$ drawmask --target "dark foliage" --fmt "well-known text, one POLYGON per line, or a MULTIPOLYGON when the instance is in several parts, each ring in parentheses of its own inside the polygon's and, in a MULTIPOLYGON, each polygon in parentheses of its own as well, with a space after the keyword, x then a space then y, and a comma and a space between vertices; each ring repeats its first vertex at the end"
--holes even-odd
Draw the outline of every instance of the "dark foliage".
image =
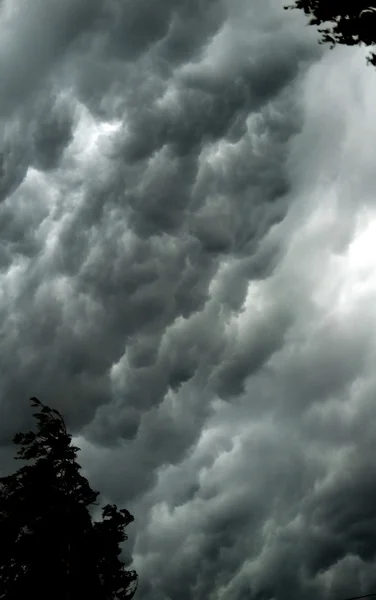
POLYGON ((118 510, 115 505, 107 505, 102 508, 102 520, 93 523, 88 508, 94 504, 99 493, 91 489, 88 482, 79 472, 81 468, 76 459, 78 448, 71 445, 71 437, 67 432, 64 421, 59 412, 44 405, 35 398, 31 398, 32 405, 40 410, 34 414, 38 422, 37 432, 17 433, 13 441, 20 446, 16 458, 28 462, 12 475, 0 478, 0 600, 20 600, 29 596, 44 600, 53 598, 59 600, 128 600, 134 595, 137 585, 137 575, 135 571, 127 571, 118 557, 121 551, 118 544, 127 539, 124 529, 134 518, 126 509, 118 510))
MULTIPOLYGON (((332 48, 337 44, 348 45, 350 46, 363 44, 367 46, 371 46, 376 45, 376 2, 368 0, 296 0, 293 5, 284 6, 285 9, 302 9, 310 18, 308 25, 320 26, 325 23, 325 26, 318 29, 321 36, 321 43, 330 43, 332 48)), ((376 66, 376 54, 371 53, 367 60, 370 64, 376 66)))

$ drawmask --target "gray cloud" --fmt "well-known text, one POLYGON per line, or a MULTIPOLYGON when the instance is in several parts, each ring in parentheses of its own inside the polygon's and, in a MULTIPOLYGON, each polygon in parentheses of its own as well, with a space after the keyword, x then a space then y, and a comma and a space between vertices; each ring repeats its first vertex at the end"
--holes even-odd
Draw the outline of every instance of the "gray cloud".
POLYGON ((3 471, 12 469, 10 440, 14 432, 31 424, 26 398, 34 395, 62 411, 81 451, 81 463, 93 487, 110 501, 126 506, 137 517, 122 556, 140 572, 140 599, 251 599, 262 600, 320 596, 328 600, 374 591, 373 485, 375 360, 374 319, 374 105, 376 89, 360 51, 342 49, 325 55, 298 15, 287 14, 280 3, 249 0, 180 2, 39 2, 25 9, 22 3, 2 3, 0 38, 1 59, 0 124, 0 303, 1 331, 0 434, 3 471))
POLYGON ((0 114, 9 115, 19 103, 28 102, 28 96, 37 92, 38 87, 53 66, 62 56, 67 48, 92 20, 100 4, 100 0, 82 0, 75 2, 68 0, 49 2, 45 0, 36 0, 32 7, 21 1, 14 2, 5 1, 2 6, 1 14, 0 47, 1 52, 0 71, 2 75, 2 90, 0 96, 0 114))

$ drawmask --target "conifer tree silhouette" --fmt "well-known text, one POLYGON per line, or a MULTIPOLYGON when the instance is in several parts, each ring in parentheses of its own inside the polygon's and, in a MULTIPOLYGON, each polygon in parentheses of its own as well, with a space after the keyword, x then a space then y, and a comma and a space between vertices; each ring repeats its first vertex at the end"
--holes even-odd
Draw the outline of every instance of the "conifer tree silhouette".
POLYGON ((93 491, 88 482, 79 472, 81 468, 75 459, 79 448, 73 446, 61 414, 45 405, 36 398, 31 398, 32 405, 40 410, 34 414, 37 420, 37 432, 16 433, 12 441, 21 446, 15 458, 28 463, 11 475, 0 478, 0 600, 20 600, 31 597, 48 600, 131 600, 137 588, 138 577, 136 571, 127 571, 119 558, 121 542, 128 538, 123 529, 135 519, 126 509, 118 510, 115 504, 102 507, 102 520, 93 523, 88 508, 94 504, 99 492, 93 491))

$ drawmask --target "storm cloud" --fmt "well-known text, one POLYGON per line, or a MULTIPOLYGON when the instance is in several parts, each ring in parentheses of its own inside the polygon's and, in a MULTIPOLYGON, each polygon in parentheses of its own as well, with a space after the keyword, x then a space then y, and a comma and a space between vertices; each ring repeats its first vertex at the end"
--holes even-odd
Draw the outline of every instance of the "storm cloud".
POLYGON ((62 412, 80 450, 80 461, 91 484, 107 500, 129 509, 135 515, 123 556, 140 573, 139 600, 281 600, 298 598, 335 600, 376 590, 375 471, 376 245, 376 150, 376 75, 365 63, 363 49, 323 49, 301 15, 286 13, 280 0, 35 0, 4 0, 0 5, 0 363, 0 433, 2 472, 13 469, 11 438, 33 422, 27 400, 32 395, 62 412))

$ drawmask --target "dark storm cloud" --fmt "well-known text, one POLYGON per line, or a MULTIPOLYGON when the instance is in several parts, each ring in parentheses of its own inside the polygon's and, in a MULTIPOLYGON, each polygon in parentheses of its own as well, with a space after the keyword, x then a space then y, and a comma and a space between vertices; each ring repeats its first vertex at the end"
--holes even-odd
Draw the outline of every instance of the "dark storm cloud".
POLYGON ((30 129, 31 163, 37 170, 46 171, 57 166, 61 159, 64 150, 72 140, 74 127, 74 116, 73 111, 68 102, 64 102, 64 99, 51 97, 45 103, 39 102, 34 113, 34 117, 30 129))
MULTIPOLYGON (((226 339, 219 363, 222 369, 226 352, 232 357, 237 346, 251 359, 253 349, 276 324, 276 314, 289 316, 282 344, 276 345, 266 364, 252 373, 251 364, 244 394, 227 405, 216 404, 216 420, 207 418, 200 441, 179 465, 162 469, 155 489, 145 501, 151 507, 151 518, 136 544, 137 559, 153 577, 142 589, 146 597, 157 590, 158 597, 206 597, 214 591, 221 597, 313 597, 324 596, 338 598, 372 590, 374 545, 372 530, 373 469, 369 453, 374 446, 374 411, 371 399, 374 388, 370 357, 374 355, 374 337, 369 329, 374 295, 354 271, 355 249, 350 250, 350 258, 330 250, 337 245, 334 233, 342 238, 342 227, 333 228, 338 215, 331 191, 320 188, 326 203, 321 207, 316 199, 306 200, 305 211, 295 210, 291 246, 275 275, 255 287, 246 304, 249 308, 226 339), (155 548, 163 546, 171 560, 159 558, 155 548), (264 316, 265 324, 258 329, 257 313, 264 316), (213 533, 205 527, 206 510, 213 533), (242 520, 238 531, 234 519, 239 514, 242 520), (269 312, 273 305, 279 309, 273 318, 269 312), (223 519, 215 521, 216 508, 223 519), (226 514, 231 525, 226 531, 226 514), (227 513, 226 496, 230 505, 227 513)), ((309 182, 311 177, 301 156, 302 177, 309 182)), ((334 149, 343 133, 338 129, 330 141, 334 149)), ((349 164, 351 149, 342 154, 342 166, 349 164)), ((305 136, 307 147, 314 132, 307 126, 305 136)), ((310 108, 314 119, 320 102, 319 96, 316 105, 310 108)), ((356 261, 367 260, 358 249, 356 261)), ((364 121, 372 114, 371 101, 364 121)), ((370 271, 362 266, 366 282, 370 271)), ((297 186, 296 193, 301 194, 303 189, 297 186)))
POLYGON ((77 36, 90 24, 100 5, 100 0, 64 0, 60 2, 44 0, 35 0, 32 5, 26 2, 4 2, 0 8, 0 58, 1 87, 0 98, 0 116, 8 116, 24 102, 28 102, 29 97, 36 93, 40 84, 77 36))
POLYGON ((25 179, 29 167, 44 171, 57 167, 65 148, 67 147, 72 139, 75 120, 74 108, 66 97, 61 96, 59 90, 49 88, 46 93, 25 108, 8 121, 4 121, 2 127, 2 138, 0 142, 0 202, 10 197, 25 179))
POLYGON ((90 31, 78 38, 68 51, 68 62, 62 71, 71 83, 74 82, 78 96, 94 112, 102 116, 110 114, 123 116, 125 108, 132 104, 140 109, 148 105, 163 89, 176 67, 185 62, 197 58, 213 36, 222 26, 227 12, 224 3, 220 0, 211 0, 203 2, 199 0, 165 0, 161 3, 155 0, 135 1, 108 0, 101 3, 101 10, 97 12, 90 31))
POLYGON ((374 86, 339 54, 324 59, 300 19, 283 12, 281 3, 248 0, 45 2, 41 0, 30 6, 3 4, 0 69, 6 85, 1 89, 0 268, 1 443, 4 447, 3 470, 10 466, 9 442, 14 432, 31 423, 25 400, 33 394, 62 411, 81 451, 81 463, 94 488, 110 501, 126 505, 136 516, 124 557, 133 552, 141 580, 139 598, 161 600, 328 597, 370 589, 375 546, 372 528, 374 423, 372 366, 376 347, 370 331, 375 316, 371 268, 364 257, 372 254, 372 235, 353 249, 350 241, 359 234, 357 197, 363 198, 367 216, 374 208, 373 130, 374 86))
POLYGON ((104 2, 102 15, 98 23, 105 41, 105 51, 108 56, 129 60, 135 58, 155 45, 157 54, 169 62, 177 63, 185 61, 198 54, 202 46, 206 44, 209 36, 222 24, 225 13, 224 5, 218 0, 210 0, 206 2, 182 0, 165 0, 161 3, 156 0, 141 0, 141 2, 104 2))
POLYGON ((27 168, 27 159, 25 151, 20 145, 14 142, 4 133, 1 146, 0 163, 0 201, 2 201, 14 192, 23 180, 26 174, 27 168))
MULTIPOLYGON (((288 68, 285 76, 275 79, 279 63, 268 62, 248 73, 246 61, 239 62, 237 75, 232 82, 228 74, 218 76, 219 91, 192 80, 194 68, 204 83, 205 68, 200 76, 200 63, 158 84, 158 70, 154 75, 156 93, 145 89, 142 80, 126 95, 127 115, 125 126, 115 135, 115 145, 97 165, 98 172, 90 170, 74 190, 67 181, 54 210, 58 216, 66 194, 81 197, 58 224, 55 216, 51 222, 58 228, 59 246, 50 245, 51 253, 26 270, 19 296, 12 304, 21 314, 14 343, 25 338, 31 356, 30 373, 43 370, 39 394, 46 396, 56 387, 66 396, 63 384, 56 386, 57 378, 68 379, 72 398, 83 385, 91 402, 82 401, 80 411, 87 415, 96 405, 109 403, 112 393, 108 370, 126 353, 120 392, 130 406, 142 411, 160 402, 169 387, 175 388, 194 376, 199 364, 205 362, 205 354, 192 350, 189 359, 183 343, 173 358, 157 355, 165 330, 180 316, 187 317, 202 308, 209 297, 209 284, 218 267, 218 252, 250 253, 271 224, 284 215, 283 201, 276 202, 288 189, 283 174, 285 145, 296 129, 295 107, 290 103, 291 93, 282 91, 296 69, 285 57, 288 68), (234 145, 233 133, 229 148, 222 159, 211 165, 200 154, 208 144, 223 140, 236 121, 239 131, 239 147, 234 145), (252 97, 258 97, 258 118, 254 126, 246 122, 252 106, 252 97), (152 332, 146 352, 138 337, 144 330, 152 332), (242 220, 239 216, 251 201, 250 219, 242 220), (170 109, 167 99, 171 87, 177 111, 170 109), (134 156, 134 148, 150 143, 152 147, 134 156), (34 340, 43 340, 43 350, 33 353, 34 340), (222 222, 214 226, 218 205, 223 213, 222 222), (51 278, 40 288, 39 279, 48 273, 51 278), (257 149, 253 146, 261 134, 264 139, 257 149), (48 359, 49 367, 41 367, 48 359), (265 85, 269 78, 273 85, 265 85)), ((51 168, 71 140, 74 116, 68 100, 56 98, 35 109, 35 121, 29 128, 29 163, 39 168, 51 168)), ((202 14, 192 13, 187 23, 195 36, 195 18, 213 23, 214 5, 202 4, 202 14)), ((16 360, 13 368, 8 364, 8 383, 4 382, 5 389, 24 388, 18 377, 19 364, 16 360)), ((67 163, 63 161, 50 182, 59 187, 67 163)), ((137 84, 139 78, 137 64, 127 66, 130 81, 137 84)), ((104 45, 103 58, 113 59, 113 53, 104 45)), ((84 34, 80 49, 90 46, 88 36, 84 34)), ((137 422, 133 412, 131 432, 137 422)))

